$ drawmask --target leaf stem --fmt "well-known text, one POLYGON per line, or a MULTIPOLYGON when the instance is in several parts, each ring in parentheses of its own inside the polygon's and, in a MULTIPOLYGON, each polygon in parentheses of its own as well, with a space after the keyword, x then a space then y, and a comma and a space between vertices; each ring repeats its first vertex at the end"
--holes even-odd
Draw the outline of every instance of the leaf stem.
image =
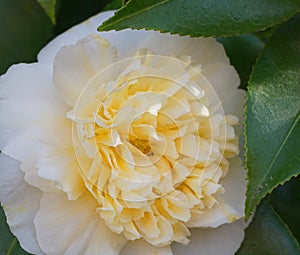
POLYGON ((12 252, 17 242, 17 240, 18 239, 14 238, 8 249, 6 253, 6 255, 12 255, 12 252))

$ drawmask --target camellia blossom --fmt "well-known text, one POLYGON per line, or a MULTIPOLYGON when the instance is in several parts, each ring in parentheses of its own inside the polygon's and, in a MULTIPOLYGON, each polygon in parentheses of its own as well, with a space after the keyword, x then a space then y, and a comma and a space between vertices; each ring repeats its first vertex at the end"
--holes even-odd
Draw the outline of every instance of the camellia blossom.
POLYGON ((113 13, 107 12, 98 15, 58 36, 39 53, 37 63, 13 65, 0 80, 1 154, 0 185, 0 199, 12 232, 17 236, 23 248, 32 254, 75 255, 157 254, 161 255, 178 254, 228 255, 235 253, 243 239, 245 225, 243 217, 246 182, 240 150, 241 123, 245 93, 238 88, 239 80, 237 73, 230 64, 223 47, 212 38, 190 38, 150 31, 134 31, 130 30, 97 33, 97 27, 113 13))

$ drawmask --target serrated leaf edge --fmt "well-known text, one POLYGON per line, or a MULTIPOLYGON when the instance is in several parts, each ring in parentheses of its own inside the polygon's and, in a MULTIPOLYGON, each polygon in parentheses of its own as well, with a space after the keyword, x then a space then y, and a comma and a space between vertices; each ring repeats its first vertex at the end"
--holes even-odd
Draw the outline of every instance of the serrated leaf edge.
MULTIPOLYGON (((119 31, 129 28, 132 30, 138 30, 155 31, 163 33, 168 33, 172 35, 176 34, 180 36, 201 37, 207 38, 210 37, 223 37, 236 36, 244 34, 246 34, 254 32, 260 32, 266 30, 266 29, 274 27, 286 22, 299 13, 300 13, 300 9, 295 11, 295 13, 293 13, 289 16, 284 17, 283 19, 277 22, 270 23, 268 26, 255 30, 247 30, 243 32, 229 33, 225 34, 195 34, 191 35, 190 33, 180 33, 173 31, 169 31, 164 29, 158 30, 160 29, 152 27, 144 28, 131 27, 115 28, 108 28, 119 22, 121 21, 119 20, 113 22, 113 23, 109 24, 110 20, 112 20, 115 16, 119 14, 119 12, 126 8, 128 4, 132 2, 132 0, 130 0, 113 14, 114 15, 102 23, 97 29, 99 32, 110 31, 110 30, 119 31)), ((161 3, 155 5, 148 9, 152 9, 152 7, 156 7, 171 1, 173 0, 166 0, 162 2, 159 2, 161 3)), ((139 13, 144 11, 146 9, 143 9, 130 15, 125 17, 131 17, 139 13)))
POLYGON ((300 254, 300 248, 298 240, 297 240, 286 223, 283 220, 273 207, 269 202, 265 201, 264 202, 265 204, 270 210, 278 220, 285 228, 287 232, 290 236, 291 238, 295 243, 299 251, 300 254))
MULTIPOLYGON (((246 94, 246 101, 244 111, 244 118, 245 116, 244 125, 244 132, 243 130, 245 142, 244 146, 245 152, 244 154, 246 171, 247 177, 247 189, 246 193, 245 210, 244 209, 245 215, 245 220, 248 220, 251 214, 254 210, 260 203, 266 195, 272 193, 273 190, 279 186, 290 180, 291 178, 296 177, 300 174, 296 174, 292 175, 286 179, 274 186, 272 188, 265 192, 261 193, 262 194, 261 198, 251 203, 250 202, 248 207, 247 205, 248 197, 247 191, 248 193, 249 181, 249 175, 248 160, 247 155, 249 150, 248 149, 247 142, 248 144, 248 139, 246 135, 247 124, 246 123, 247 114, 246 114, 248 106, 247 104, 249 95, 249 89, 246 94)), ((251 83, 252 79, 253 71, 255 67, 260 59, 262 54, 263 54, 265 49, 268 47, 270 42, 276 35, 277 31, 282 27, 280 26, 273 31, 272 35, 268 40, 263 48, 257 57, 255 64, 252 67, 248 83, 248 88, 251 87, 251 83)), ((299 111, 295 120, 297 120, 299 116, 299 111)), ((291 128, 287 133, 287 134, 290 133, 291 128)), ((284 141, 287 140, 285 136, 284 141)), ((269 166, 268 171, 270 168, 269 166)))

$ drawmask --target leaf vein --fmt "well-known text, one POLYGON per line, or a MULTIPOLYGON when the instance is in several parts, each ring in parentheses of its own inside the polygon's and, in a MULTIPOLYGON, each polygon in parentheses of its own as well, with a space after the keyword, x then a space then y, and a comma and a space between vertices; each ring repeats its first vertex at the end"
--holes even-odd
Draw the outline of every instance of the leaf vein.
POLYGON ((294 129, 296 125, 300 118, 300 115, 298 111, 297 117, 294 120, 292 124, 284 138, 277 151, 276 152, 274 157, 266 171, 262 179, 261 183, 265 180, 269 172, 275 163, 279 156, 279 155, 284 147, 290 135, 294 129))

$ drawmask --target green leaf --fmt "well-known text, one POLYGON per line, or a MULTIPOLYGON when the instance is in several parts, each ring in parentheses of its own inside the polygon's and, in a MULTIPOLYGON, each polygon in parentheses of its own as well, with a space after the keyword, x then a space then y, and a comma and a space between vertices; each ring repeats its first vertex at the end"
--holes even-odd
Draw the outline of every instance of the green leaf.
POLYGON ((15 236, 12 235, 8 226, 6 222, 6 218, 1 206, 0 207, 0 237, 1 235, 0 242, 0 248, 1 254, 10 255, 27 255, 30 253, 25 252, 20 246, 18 241, 15 236))
POLYGON ((56 12, 55 14, 56 8, 56 0, 37 0, 37 1, 44 9, 51 20, 54 25, 56 22, 56 12))
POLYGON ((111 2, 107 4, 103 10, 104 11, 111 10, 115 10, 120 8, 120 6, 121 8, 123 4, 123 0, 112 0, 111 2))
POLYGON ((32 62, 36 60, 36 56, 39 51, 49 40, 52 36, 52 24, 50 20, 38 3, 34 0, 0 0, 0 32, 1 36, 0 45, 0 74, 4 73, 10 65, 20 62, 32 62))
POLYGON ((276 211, 288 226, 291 231, 298 241, 300 241, 300 216, 299 218, 300 212, 300 176, 297 178, 293 178, 282 186, 277 187, 272 193, 269 198, 272 205, 276 211))
POLYGON ((280 25, 276 25, 278 26, 271 27, 265 30, 261 31, 255 32, 255 34, 258 38, 264 42, 266 42, 272 37, 273 33, 277 30, 280 25))
POLYGON ((99 31, 116 30, 121 30, 126 28, 143 29, 143 28, 175 33, 182 35, 201 36, 230 36, 264 29, 286 20, 294 15, 300 10, 300 0, 254 0, 250 1, 246 0, 233 1, 229 0, 209 0, 205 1, 193 0, 130 0, 126 5, 115 13, 115 15, 101 25, 98 29, 99 31))
POLYGON ((269 41, 259 57, 254 69, 249 83, 245 114, 246 116, 245 134, 246 140, 246 164, 248 179, 246 206, 245 212, 247 217, 264 196, 280 184, 299 174, 300 170, 300 122, 299 124, 300 111, 300 15, 284 25, 280 28, 269 41))
POLYGON ((232 65, 235 67, 241 79, 241 83, 240 88, 246 89, 249 79, 252 68, 256 61, 258 55, 264 46, 263 42, 255 36, 250 34, 245 35, 241 35, 239 36, 218 38, 218 41, 223 44, 224 47, 232 65))
POLYGON ((241 246, 236 255, 276 255, 280 254, 289 255, 300 255, 300 251, 299 246, 297 242, 290 232, 288 228, 273 209, 272 207, 265 202, 263 202, 257 209, 254 217, 251 223, 245 232, 245 238, 241 246))

